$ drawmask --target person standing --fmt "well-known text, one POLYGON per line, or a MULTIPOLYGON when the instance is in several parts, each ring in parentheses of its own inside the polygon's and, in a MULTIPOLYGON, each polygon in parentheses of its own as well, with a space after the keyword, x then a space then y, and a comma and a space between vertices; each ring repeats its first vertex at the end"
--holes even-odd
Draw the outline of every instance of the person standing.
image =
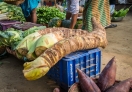
POLYGON ((116 0, 109 0, 110 6, 110 15, 112 15, 114 13, 115 9, 116 0))
MULTIPOLYGON (((109 0, 110 10, 110 16, 112 16, 113 12, 114 14, 115 8, 116 0, 109 0)), ((108 28, 112 28, 117 27, 117 24, 113 24, 111 23, 110 25, 105 27, 107 29, 108 28)))
POLYGON ((67 7, 66 16, 66 20, 70 20, 71 17, 71 22, 69 28, 73 29, 77 21, 77 19, 79 11, 79 0, 67 0, 67 7))
MULTIPOLYGON (((115 10, 115 8, 116 0, 109 0, 110 8, 110 16, 112 16, 115 10)), ((112 24, 106 27, 107 28, 112 28, 117 27, 117 24, 114 24, 110 23, 112 24)))
POLYGON ((91 20, 92 17, 95 17, 98 22, 100 22, 100 23, 104 28, 109 25, 111 24, 110 12, 109 1, 110 0, 87 0, 84 7, 83 16, 83 25, 82 29, 85 30, 89 31, 87 32, 92 32, 93 30, 93 28, 91 20))
POLYGON ((21 9, 22 7, 22 11, 27 22, 30 22, 37 23, 37 18, 36 9, 40 1, 41 0, 26 0, 21 4, 20 5, 21 9))

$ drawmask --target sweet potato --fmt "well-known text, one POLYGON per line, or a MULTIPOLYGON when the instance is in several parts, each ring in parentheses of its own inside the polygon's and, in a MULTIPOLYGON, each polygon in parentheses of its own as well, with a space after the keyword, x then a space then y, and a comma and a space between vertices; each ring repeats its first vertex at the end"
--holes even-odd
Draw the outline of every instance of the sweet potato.
POLYGON ((130 79, 127 79, 117 84, 116 84, 108 89, 106 92, 129 92, 129 91, 132 86, 132 78, 128 78, 130 79))
POLYGON ((79 81, 81 88, 82 92, 101 92, 97 85, 93 82, 94 81, 83 72, 81 70, 77 69, 77 70, 79 81))
POLYGON ((114 56, 108 63, 102 71, 97 82, 98 87, 100 88, 102 92, 103 92, 108 88, 114 84, 116 76, 116 61, 114 56))

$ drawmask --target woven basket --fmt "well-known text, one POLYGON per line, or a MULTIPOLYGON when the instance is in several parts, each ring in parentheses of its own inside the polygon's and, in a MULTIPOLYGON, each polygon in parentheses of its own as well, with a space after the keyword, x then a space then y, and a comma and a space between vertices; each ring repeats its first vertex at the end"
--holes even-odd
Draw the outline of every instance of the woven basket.
POLYGON ((83 26, 85 27, 82 27, 86 30, 91 31, 93 30, 91 19, 93 16, 95 17, 97 21, 98 21, 103 25, 101 26, 105 27, 111 24, 110 11, 110 9, 109 0, 88 0, 86 3, 85 8, 84 6, 83 17, 83 26))
POLYGON ((0 46, 0 55, 4 53, 6 51, 6 47, 4 46, 0 46))
POLYGON ((15 51, 10 49, 10 47, 6 47, 6 51, 10 54, 16 57, 16 55, 15 51))
MULTIPOLYGON (((81 88, 78 82, 76 83, 74 83, 70 88, 68 91, 69 92, 82 92, 81 89, 81 88)), ((120 82, 121 81, 117 80, 116 79, 115 84, 120 82)), ((93 79, 95 82, 96 83, 98 79, 93 79)), ((132 92, 132 90, 131 88, 129 92, 132 92)))
POLYGON ((22 4, 25 0, 5 0, 3 1, 9 4, 18 5, 22 4))

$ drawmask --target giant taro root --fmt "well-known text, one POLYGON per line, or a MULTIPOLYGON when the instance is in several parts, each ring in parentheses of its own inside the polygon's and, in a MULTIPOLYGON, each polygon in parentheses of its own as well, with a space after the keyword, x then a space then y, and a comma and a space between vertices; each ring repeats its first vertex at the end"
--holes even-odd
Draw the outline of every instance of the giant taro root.
POLYGON ((127 79, 117 84, 116 84, 108 89, 106 92, 129 92, 129 91, 132 86, 132 78, 128 78, 130 79, 127 79))
POLYGON ((53 46, 49 48, 45 51, 37 58, 33 61, 32 62, 28 62, 24 63, 24 68, 23 72, 25 77, 26 77, 27 80, 35 80, 43 76, 48 72, 50 68, 56 64, 61 58, 71 53, 72 52, 74 52, 80 50, 90 49, 100 47, 105 48, 107 44, 106 33, 105 29, 97 22, 95 18, 92 19, 94 26, 94 31, 86 35, 82 35, 71 37, 68 38, 60 41, 53 45, 53 46))
MULTIPOLYGON (((75 36, 84 35, 90 34, 88 32, 80 29, 75 29, 61 28, 45 28, 45 29, 38 31, 27 36, 17 45, 16 50, 17 52, 24 56, 26 56, 29 51, 36 41, 41 37, 47 34, 52 33, 52 35, 56 37, 57 39, 58 37, 57 42, 60 40, 67 38, 75 36), (61 36, 61 39, 60 38, 61 36)), ((47 39, 50 39, 50 37, 47 37, 47 39)), ((42 49, 42 52, 46 49, 47 49, 46 47, 43 51, 42 49)), ((38 56, 43 53, 39 53, 40 54, 36 56, 38 56)), ((41 42, 44 44, 46 44, 46 41, 45 43, 41 42)), ((44 47, 41 48, 43 49, 44 47)), ((39 45, 38 43, 37 45, 39 45)), ((37 47, 36 49, 38 49, 37 47)))
POLYGON ((104 92, 104 91, 115 83, 116 75, 116 61, 114 56, 108 63, 102 71, 97 82, 98 87, 100 88, 102 92, 104 92))
POLYGON ((101 92, 97 85, 94 83, 94 81, 83 72, 81 70, 77 69, 78 76, 80 85, 82 92, 101 92))
MULTIPOLYGON (((80 36, 80 35, 88 35, 89 33, 87 31, 84 31, 80 29, 73 29, 73 30, 72 29, 68 29, 68 28, 56 28, 56 29, 59 29, 57 31, 54 31, 50 33, 48 33, 40 37, 36 42, 35 44, 37 45, 35 46, 35 53, 37 56, 40 56, 47 49, 54 45, 55 43, 59 42, 60 40, 63 40, 70 37, 74 37, 74 36, 80 36)), ((53 30, 51 29, 51 31, 53 30)), ((53 29, 54 30, 55 28, 53 29)), ((34 59, 33 60, 34 60, 34 59)))

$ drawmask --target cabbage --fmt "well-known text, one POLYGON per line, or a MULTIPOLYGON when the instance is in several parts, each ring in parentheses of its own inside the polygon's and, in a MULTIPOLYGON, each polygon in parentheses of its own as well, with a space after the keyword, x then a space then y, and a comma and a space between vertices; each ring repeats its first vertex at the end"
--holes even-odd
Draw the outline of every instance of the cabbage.
MULTIPOLYGON (((9 46, 13 48, 11 49, 15 49, 15 48, 16 44, 15 46, 16 42, 18 45, 17 41, 18 42, 23 39, 23 35, 22 31, 16 31, 12 30, 14 31, 10 30, 12 31, 0 31, 0 41, 1 41, 0 45, 5 46, 9 46)), ((8 28, 8 30, 9 30, 9 29, 8 28)))

